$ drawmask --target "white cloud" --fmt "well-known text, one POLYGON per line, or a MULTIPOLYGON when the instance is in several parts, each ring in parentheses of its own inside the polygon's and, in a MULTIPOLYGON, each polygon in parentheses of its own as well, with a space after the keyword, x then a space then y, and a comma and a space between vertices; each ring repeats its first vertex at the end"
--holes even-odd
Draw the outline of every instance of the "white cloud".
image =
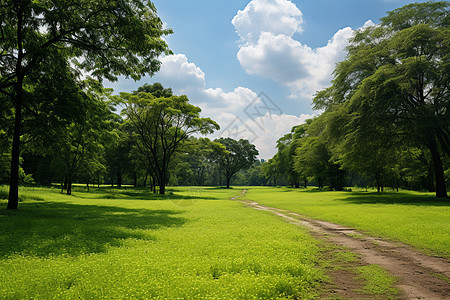
POLYGON ((184 54, 176 54, 163 57, 160 60, 162 64, 160 70, 155 77, 155 80, 169 81, 172 88, 183 93, 182 91, 186 91, 192 88, 201 89, 205 89, 205 75, 203 71, 193 63, 189 62, 187 58, 184 54))
POLYGON ((187 95, 192 103, 202 108, 202 115, 214 118, 223 113, 235 113, 243 110, 248 105, 257 98, 257 94, 248 88, 242 87, 238 87, 233 90, 228 92, 218 88, 206 88, 205 74, 200 68, 193 63, 188 61, 188 58, 183 54, 177 54, 164 57, 161 60, 162 64, 159 73, 151 80, 154 82, 160 82, 165 86, 171 87, 175 94, 183 94, 187 95))
POLYGON ((301 11, 291 1, 283 0, 253 0, 246 6, 244 10, 238 12, 236 16, 233 18, 232 23, 235 27, 237 32, 243 41, 246 42, 253 43, 258 41, 261 33, 266 32, 291 36, 295 33, 303 31, 301 26, 303 22, 301 11))
POLYGON ((275 35, 269 32, 261 34, 257 44, 248 44, 240 48, 237 56, 240 63, 247 73, 275 80, 290 88, 291 94, 309 98, 318 90, 326 86, 330 83, 332 72, 337 62, 342 60, 345 56, 345 48, 354 31, 348 27, 338 31, 328 43, 325 47, 314 49, 295 40, 291 37, 283 35, 275 35))
POLYGON ((299 125, 305 123, 306 120, 315 117, 312 115, 302 114, 298 116, 284 114, 276 115, 267 113, 263 116, 261 116, 253 120, 249 119, 245 121, 237 117, 231 118, 227 120, 228 122, 226 127, 222 127, 222 131, 215 135, 216 136, 230 137, 236 139, 244 138, 255 144, 259 152, 259 158, 269 159, 277 152, 276 143, 279 138, 290 132, 293 126, 299 125))
MULTIPOLYGON (((346 53, 345 49, 354 31, 349 27, 344 28, 335 33, 326 46, 314 49, 293 38, 294 33, 301 32, 302 13, 292 2, 285 0, 252 0, 244 10, 237 13, 232 22, 241 38, 246 42, 240 46, 237 57, 241 65, 247 73, 274 80, 289 88, 292 98, 305 98, 310 100, 315 92, 322 89, 330 84, 335 64, 345 58, 346 53), (278 17, 278 22, 269 18, 267 25, 261 25, 261 19, 266 15, 278 17), (256 24, 256 30, 248 29, 251 24, 256 24), (264 7, 268 11, 263 11, 264 7)), ((364 23, 364 27, 373 25, 372 20, 364 23)))
POLYGON ((263 32, 257 44, 251 44, 241 47, 237 55, 239 61, 247 73, 262 76, 260 77, 270 78, 280 82, 288 82, 296 78, 301 78, 309 75, 306 66, 309 62, 309 58, 313 56, 313 51, 308 47, 302 45, 298 42, 287 36, 283 35, 274 35, 273 33, 263 32))

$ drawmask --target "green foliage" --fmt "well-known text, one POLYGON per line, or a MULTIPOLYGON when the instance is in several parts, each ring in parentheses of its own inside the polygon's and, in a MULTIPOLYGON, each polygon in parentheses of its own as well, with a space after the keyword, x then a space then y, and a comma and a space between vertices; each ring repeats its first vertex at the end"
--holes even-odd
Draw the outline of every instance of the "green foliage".
POLYGON ((317 184, 320 189, 328 185, 330 189, 342 190, 345 184, 345 177, 346 173, 341 169, 341 165, 332 156, 332 150, 329 135, 325 134, 328 126, 328 120, 326 115, 322 115, 312 120, 309 120, 294 136, 294 150, 292 154, 293 168, 297 173, 299 177, 307 178, 317 184))
POLYGON ((224 145, 213 141, 207 138, 200 138, 190 137, 186 142, 182 144, 173 163, 174 167, 172 167, 171 178, 174 176, 178 185, 192 185, 196 186, 211 185, 220 185, 215 157, 226 150, 224 145))
POLYGON ((135 91, 134 90, 133 94, 138 94, 143 92, 152 94, 154 97, 159 98, 168 98, 174 95, 171 88, 165 88, 159 83, 155 83, 151 85, 146 83, 135 91))
POLYGON ((387 16, 381 18, 382 25, 391 27, 396 31, 412 27, 413 26, 426 23, 435 26, 446 26, 450 25, 450 20, 448 12, 450 5, 448 1, 442 1, 432 2, 430 1, 424 4, 413 3, 387 13, 387 16))
MULTIPOLYGON (((18 44, 22 43, 23 53, 37 60, 46 59, 48 54, 56 49, 70 58, 80 57, 82 60, 73 60, 77 66, 99 77, 105 77, 111 80, 116 80, 118 74, 129 75, 136 79, 145 73, 153 74, 159 69, 159 63, 154 59, 160 54, 168 51, 166 43, 160 37, 164 35, 170 34, 172 30, 164 30, 162 21, 157 17, 154 5, 148 1, 133 0, 117 2, 113 1, 79 1, 72 3, 65 1, 2 1, 1 12, 3 21, 2 26, 5 38, 1 38, 3 53, 13 53, 18 44), (15 35, 21 31, 23 35, 15 35)), ((2 55, 1 59, 8 63, 5 72, 13 68, 14 63, 8 55, 2 55)), ((37 62, 32 59, 28 61, 30 70, 37 62)), ((6 74, 3 80, 9 80, 6 74)))
POLYGON ((226 151, 219 151, 214 153, 215 157, 214 159, 218 162, 220 168, 224 171, 226 180, 227 188, 231 187, 230 186, 231 180, 234 175, 238 172, 243 169, 247 169, 253 165, 257 159, 255 158, 259 153, 255 146, 245 139, 241 139, 237 141, 231 138, 219 138, 214 141, 225 146, 226 151))
POLYGON ((7 190, 2 187, 0 187, 0 199, 6 200, 7 198, 8 200, 8 194, 7 190))

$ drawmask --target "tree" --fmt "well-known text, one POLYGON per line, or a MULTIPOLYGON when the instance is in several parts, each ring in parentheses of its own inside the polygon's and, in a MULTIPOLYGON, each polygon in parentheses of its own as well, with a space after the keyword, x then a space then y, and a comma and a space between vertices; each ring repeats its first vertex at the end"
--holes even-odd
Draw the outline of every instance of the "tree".
POLYGON ((226 181, 227 188, 230 188, 230 183, 233 176, 240 170, 249 168, 256 161, 256 157, 259 153, 255 146, 245 139, 241 139, 237 141, 231 138, 219 138, 214 141, 226 146, 226 152, 224 152, 215 159, 218 161, 220 168, 225 171, 226 181))
POLYGON ((11 135, 10 117, 12 114, 12 109, 9 105, 9 103, 4 95, 0 94, 0 183, 6 183, 9 177, 9 172, 8 165, 10 161, 10 157, 11 151, 10 152, 11 139, 12 133, 11 135))
POLYGON ((327 112, 321 117, 326 118, 327 126, 324 133, 327 137, 331 150, 332 159, 340 164, 346 170, 356 172, 370 178, 374 178, 379 192, 382 191, 387 182, 387 177, 398 160, 396 154, 399 150, 398 140, 394 132, 397 130, 392 126, 379 126, 378 117, 374 111, 369 107, 363 107, 359 108, 360 113, 353 113, 353 110, 349 109, 349 105, 343 105, 331 111, 327 112))
POLYGON ((345 172, 339 162, 333 159, 333 149, 328 134, 325 133, 328 126, 326 113, 314 119, 299 127, 296 132, 297 147, 295 151, 296 155, 294 158, 294 168, 297 172, 301 176, 315 180, 319 187, 322 188, 327 185, 334 190, 342 190, 345 183, 345 172))
POLYGON ((143 92, 152 94, 154 97, 159 98, 163 98, 161 97, 167 98, 173 96, 173 93, 171 88, 164 88, 162 84, 157 82, 153 84, 147 84, 147 83, 140 87, 135 91, 134 90, 133 94, 138 94, 143 92))
POLYGON ((279 164, 280 164, 279 169, 283 171, 283 175, 287 181, 292 187, 299 188, 301 179, 305 182, 305 177, 300 174, 294 167, 296 153, 296 149, 300 147, 301 139, 304 134, 305 134, 308 124, 304 124, 295 126, 291 130, 291 132, 285 135, 277 141, 278 156, 279 164))
POLYGON ((148 160, 151 171, 155 173, 158 182, 160 194, 165 194, 165 187, 168 182, 169 168, 172 157, 179 148, 181 144, 189 138, 194 133, 207 134, 219 129, 219 125, 209 118, 200 118, 201 109, 189 103, 186 96, 176 96, 157 98, 151 94, 142 92, 137 94, 121 93, 119 101, 125 105, 123 112, 129 122, 133 124, 139 136, 137 146, 139 150, 148 160))
POLYGON ((107 168, 111 181, 111 185, 118 184, 116 185, 121 188, 124 175, 130 169, 131 165, 131 160, 129 156, 132 149, 132 134, 126 131, 128 124, 117 124, 119 127, 114 129, 114 138, 110 141, 112 142, 107 144, 106 154, 106 158, 107 168))
POLYGON ((187 185, 203 186, 207 178, 207 171, 213 167, 213 158, 216 153, 225 151, 225 147, 221 143, 214 142, 207 138, 200 138, 190 137, 182 146, 179 151, 180 161, 176 168, 178 169, 177 176, 179 176, 184 172, 184 179, 178 180, 178 184, 187 185), (183 164, 184 168, 179 167, 183 164))
POLYGON ((42 0, 38 1, 24 0, 4 0, 0 5, 0 93, 7 97, 14 108, 14 129, 11 153, 10 187, 8 209, 18 209, 18 178, 20 147, 20 138, 22 134, 22 110, 33 101, 33 97, 26 97, 33 92, 26 86, 33 85, 29 78, 30 74, 46 76, 39 71, 47 64, 71 65, 75 81, 80 74, 83 69, 98 78, 105 77, 110 80, 115 80, 120 73, 136 79, 145 74, 153 74, 159 69, 160 63, 157 58, 161 53, 168 52, 168 47, 160 37, 172 31, 163 29, 163 23, 157 16, 155 7, 150 1, 138 0, 110 1, 104 0, 96 1, 84 0, 68 2, 61 0, 42 0))
POLYGON ((67 195, 72 195, 72 182, 81 165, 84 171, 84 176, 88 175, 86 179, 92 178, 94 173, 104 169, 103 160, 103 152, 106 141, 111 139, 110 135, 112 130, 111 121, 113 114, 106 101, 107 94, 100 94, 98 91, 94 90, 87 93, 80 91, 80 100, 78 104, 78 109, 74 116, 75 119, 70 119, 63 123, 58 127, 52 129, 50 138, 53 151, 59 156, 65 167, 65 178, 67 195))
MULTIPOLYGON (((348 129, 377 127, 377 131, 390 138, 397 148, 406 145, 427 148, 431 155, 434 171, 437 197, 447 197, 443 163, 443 155, 450 156, 450 118, 449 114, 450 102, 449 88, 450 64, 450 34, 448 14, 449 1, 411 4, 388 13, 379 26, 368 27, 357 32, 348 48, 348 58, 337 65, 332 87, 317 94, 315 101, 317 108, 322 107, 332 112, 338 105, 344 105, 355 126, 348 129)), ((352 144, 356 147, 360 146, 356 143, 352 144)))
POLYGON ((262 167, 264 174, 264 175, 267 180, 272 180, 273 187, 277 185, 280 174, 281 174, 279 157, 279 153, 276 153, 273 157, 263 164, 262 167))

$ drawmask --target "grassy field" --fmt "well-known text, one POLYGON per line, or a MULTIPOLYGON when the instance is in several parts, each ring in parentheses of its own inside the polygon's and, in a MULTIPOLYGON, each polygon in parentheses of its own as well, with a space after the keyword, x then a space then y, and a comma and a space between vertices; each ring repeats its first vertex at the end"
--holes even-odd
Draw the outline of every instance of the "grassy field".
POLYGON ((450 258, 450 201, 436 199, 432 194, 404 191, 399 193, 391 192, 382 193, 366 192, 323 192, 311 190, 299 190, 284 188, 256 187, 249 187, 245 197, 268 206, 285 209, 315 218, 337 223, 365 231, 371 234, 403 242, 429 253, 450 258))
MULTIPOLYGON (((301 229, 285 222, 272 215, 245 207, 242 203, 227 199, 240 194, 240 190, 180 188, 171 195, 161 197, 142 190, 125 189, 117 190, 105 188, 88 193, 77 187, 71 197, 60 194, 57 189, 33 188, 22 188, 19 211, 5 211, 6 200, 0 200, 0 299, 163 299, 167 298, 200 299, 314 298, 319 294, 321 283, 326 277, 318 267, 320 244, 301 229)), ((0 198, 4 198, 5 192, 4 188, 0 198)))

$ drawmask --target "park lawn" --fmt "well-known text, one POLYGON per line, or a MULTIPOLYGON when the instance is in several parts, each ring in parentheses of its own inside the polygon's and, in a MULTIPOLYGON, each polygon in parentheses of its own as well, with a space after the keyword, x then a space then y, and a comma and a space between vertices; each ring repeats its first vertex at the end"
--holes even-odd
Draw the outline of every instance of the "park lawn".
POLYGON ((151 194, 145 190, 104 188, 86 193, 80 188, 75 188, 73 197, 59 194, 58 189, 40 188, 22 188, 18 211, 5 211, 6 200, 0 200, 0 299, 7 299, 124 299, 164 299, 168 298, 199 299, 315 298, 320 292, 320 286, 326 276, 317 267, 321 243, 312 238, 307 232, 270 214, 248 208, 239 202, 228 199, 240 194, 240 190, 182 188, 168 191, 173 195, 160 196, 151 194))
POLYGON ((325 192, 309 189, 300 189, 261 187, 250 187, 246 193, 246 199, 253 200, 261 204, 291 211, 310 217, 332 222, 362 230, 370 234, 406 243, 427 253, 450 258, 450 200, 436 199, 432 194, 407 191, 378 193, 361 191, 357 192, 325 192))

